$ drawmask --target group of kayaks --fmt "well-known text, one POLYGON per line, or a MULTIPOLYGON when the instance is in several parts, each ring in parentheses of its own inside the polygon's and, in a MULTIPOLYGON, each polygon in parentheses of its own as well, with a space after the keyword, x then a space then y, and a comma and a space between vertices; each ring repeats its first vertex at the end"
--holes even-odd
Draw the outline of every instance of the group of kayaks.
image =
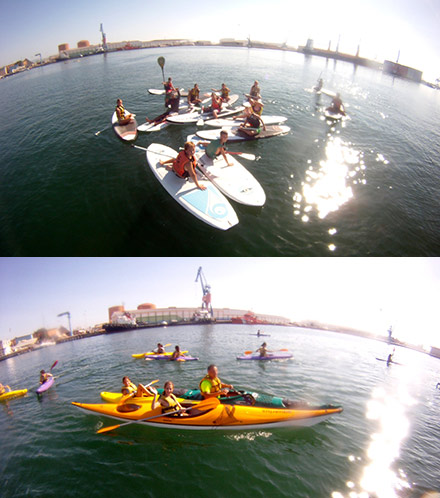
MULTIPOLYGON (((182 104, 178 113, 171 113, 159 123, 146 123, 138 126, 135 119, 130 123, 122 126, 118 124, 116 112, 112 116, 113 129, 118 136, 125 141, 134 141, 140 132, 151 132, 161 130, 172 124, 177 125, 196 124, 200 126, 206 125, 212 129, 199 130, 187 136, 187 140, 196 144, 197 172, 197 181, 202 188, 198 188, 191 178, 182 178, 162 165, 161 161, 176 158, 179 151, 166 144, 152 143, 146 148, 132 144, 132 146, 145 151, 147 163, 156 178, 174 200, 194 216, 205 223, 220 230, 227 230, 239 223, 239 219, 230 201, 249 206, 260 207, 266 203, 266 195, 263 188, 256 178, 239 162, 238 157, 255 161, 256 155, 237 152, 228 154, 228 165, 222 155, 214 159, 209 158, 205 153, 204 143, 218 139, 223 128, 228 131, 228 143, 235 143, 283 135, 289 132, 290 128, 283 124, 288 119, 283 116, 261 116, 266 127, 257 134, 252 136, 241 132, 240 126, 244 123, 244 118, 233 117, 246 109, 243 105, 234 106, 240 96, 230 95, 229 101, 223 104, 223 108, 215 119, 211 112, 205 112, 199 107, 182 104)), ((164 91, 149 89, 150 94, 163 95, 164 91)))

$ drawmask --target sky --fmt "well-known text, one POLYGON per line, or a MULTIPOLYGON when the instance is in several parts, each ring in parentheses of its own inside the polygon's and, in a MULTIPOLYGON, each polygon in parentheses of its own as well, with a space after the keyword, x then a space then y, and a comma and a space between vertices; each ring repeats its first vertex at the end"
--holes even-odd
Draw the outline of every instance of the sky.
POLYGON ((56 0, 18 0, 14 1, 0 0, 0 13, 2 27, 0 34, 0 66, 26 58, 38 60, 35 54, 41 53, 43 58, 57 53, 59 44, 66 43, 75 49, 78 41, 86 39, 93 45, 101 42, 99 27, 102 22, 109 42, 129 40, 149 40, 169 38, 185 38, 218 42, 220 38, 250 39, 286 43, 291 46, 304 45, 310 37, 318 48, 327 48, 331 40, 333 50, 339 42, 339 51, 355 54, 360 43, 360 55, 381 61, 386 59, 395 61, 400 51, 399 63, 424 71, 424 79, 432 81, 440 77, 440 38, 438 34, 440 23, 440 4, 438 0, 315 0, 307 2, 295 0, 225 0, 221 2, 209 0, 192 6, 172 0, 163 5, 159 2, 136 0, 125 3, 113 0, 77 0, 70 2, 56 0))
POLYGON ((438 317, 438 308, 440 301, 440 258, 0 258, 0 339, 10 339, 32 333, 41 327, 54 328, 62 325, 68 328, 67 316, 57 318, 59 313, 71 312, 72 329, 90 326, 108 321, 108 307, 124 304, 126 310, 136 309, 139 304, 148 302, 160 307, 197 307, 201 305, 202 291, 200 282, 195 282, 198 269, 201 265, 207 282, 211 287, 213 307, 249 310, 259 313, 280 315, 295 321, 310 320, 351 327, 387 337, 388 326, 393 326, 393 336, 410 344, 440 347, 440 329, 438 317))

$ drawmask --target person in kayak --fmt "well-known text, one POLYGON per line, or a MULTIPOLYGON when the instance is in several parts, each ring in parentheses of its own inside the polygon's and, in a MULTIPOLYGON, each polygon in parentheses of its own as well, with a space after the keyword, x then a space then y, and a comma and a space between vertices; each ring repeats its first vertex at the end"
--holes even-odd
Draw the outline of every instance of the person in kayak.
POLYGON ((164 354, 166 352, 163 345, 160 342, 159 344, 158 342, 157 347, 154 351, 154 353, 159 354, 164 354))
POLYGON ((178 415, 183 416, 187 416, 186 409, 181 406, 176 397, 173 393, 174 389, 174 385, 172 381, 167 381, 164 385, 164 392, 158 396, 157 389, 153 388, 155 392, 152 404, 152 408, 153 410, 160 406, 162 410, 162 413, 166 414, 170 412, 175 412, 179 409, 178 415))
POLYGON ((267 346, 266 342, 262 342, 264 343, 255 351, 258 352, 259 352, 260 357, 266 357, 268 352, 267 346))
POLYGON ((202 113, 209 112, 213 114, 214 119, 218 119, 218 113, 220 113, 222 109, 222 99, 213 92, 211 95, 211 106, 206 108, 202 107, 202 113))
POLYGON ((126 111, 123 105, 122 100, 123 99, 117 99, 116 104, 116 113, 118 120, 118 124, 121 125, 125 125, 130 123, 134 121, 134 116, 126 111))
POLYGON ((228 166, 232 166, 233 164, 229 162, 226 153, 226 149, 225 145, 228 139, 228 133, 225 129, 220 132, 220 138, 216 140, 209 142, 201 142, 200 145, 206 146, 205 152, 208 157, 214 160, 221 154, 228 166))
POLYGON ((192 105, 196 105, 200 103, 201 103, 200 95, 200 91, 197 82, 192 89, 188 92, 188 96, 187 98, 188 104, 192 105))
POLYGON ((229 98, 230 90, 226 85, 227 84, 223 83, 222 82, 221 89, 218 90, 213 88, 211 90, 214 92, 221 92, 220 98, 221 98, 223 102, 227 102, 231 99, 229 98))
POLYGON ((261 117, 253 112, 252 108, 249 103, 246 107, 244 117, 245 115, 245 121, 239 127, 238 131, 243 133, 249 136, 255 136, 260 134, 262 127, 265 131, 266 127, 261 117))
POLYGON ((394 348, 392 353, 389 354, 387 358, 387 366, 391 363, 393 363, 393 357, 395 350, 395 348, 394 348))
POLYGON ((125 396, 130 397, 137 396, 135 397, 150 396, 154 396, 154 392, 148 388, 145 388, 141 383, 137 386, 130 380, 128 376, 124 376, 122 380, 123 386, 122 384, 121 393, 125 396))
POLYGON ((8 385, 4 385, 0 383, 0 395, 7 393, 5 392, 10 392, 11 390, 10 386, 8 385), (7 389, 8 391, 5 390, 7 389))
POLYGON ((218 377, 218 369, 216 365, 212 364, 207 367, 207 375, 200 381, 199 385, 199 389, 204 399, 215 397, 219 397, 221 395, 227 395, 229 390, 233 390, 233 385, 222 383, 218 377))
POLYGON ((179 358, 184 357, 184 354, 181 352, 180 347, 181 346, 176 345, 175 348, 174 352, 172 354, 169 359, 171 360, 169 361, 174 361, 178 359, 179 358))
POLYGON ((327 109, 330 113, 337 114, 341 114, 345 116, 346 115, 342 101, 338 92, 335 97, 332 99, 332 103, 331 104, 327 109))
POLYGON ((46 382, 51 378, 54 376, 50 373, 46 373, 45 370, 41 370, 40 373, 40 384, 44 384, 46 382))
POLYGON ((199 190, 204 190, 207 188, 203 185, 199 184, 195 170, 197 162, 195 156, 195 146, 193 142, 186 142, 184 146, 184 150, 179 152, 176 158, 173 158, 161 161, 160 164, 165 166, 169 170, 174 172, 179 177, 184 179, 191 178, 199 190))

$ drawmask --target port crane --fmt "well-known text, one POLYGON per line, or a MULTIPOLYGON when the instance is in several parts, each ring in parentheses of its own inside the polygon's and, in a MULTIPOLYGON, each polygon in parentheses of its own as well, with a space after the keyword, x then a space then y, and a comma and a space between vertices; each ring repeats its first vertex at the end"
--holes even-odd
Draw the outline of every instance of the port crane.
POLYGON ((67 315, 68 317, 69 323, 69 327, 70 335, 72 336, 71 320, 71 316, 69 311, 65 312, 64 312, 57 315, 59 317, 67 315))
POLYGON ((213 312, 211 302, 211 287, 207 282, 205 277, 203 273, 202 267, 199 267, 196 278, 195 282, 200 281, 202 289, 203 295, 202 300, 202 304, 201 308, 208 313, 210 318, 214 317, 213 316, 213 312))
POLYGON ((103 25, 101 22, 100 27, 100 31, 102 34, 102 47, 104 51, 107 51, 107 47, 106 34, 105 34, 103 29, 103 25))

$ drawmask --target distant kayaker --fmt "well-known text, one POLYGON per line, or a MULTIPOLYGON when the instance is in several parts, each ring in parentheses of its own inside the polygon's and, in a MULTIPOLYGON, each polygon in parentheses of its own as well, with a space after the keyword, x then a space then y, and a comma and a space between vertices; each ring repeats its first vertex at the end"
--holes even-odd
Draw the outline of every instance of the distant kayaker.
POLYGON ((46 373, 45 370, 41 370, 40 373, 40 384, 42 384, 46 382, 51 378, 54 376, 50 373, 46 373))
POLYGON ((218 377, 218 369, 216 365, 212 364, 207 367, 207 375, 200 381, 199 385, 199 389, 204 399, 218 397, 221 395, 227 395, 228 391, 233 389, 233 385, 222 383, 218 377))
POLYGON ((5 394, 3 393, 10 392, 11 390, 11 389, 9 385, 4 385, 0 383, 0 395, 5 394), (8 391, 5 390, 7 389, 8 391))
POLYGON ((128 376, 124 376, 122 380, 123 386, 122 384, 121 393, 125 396, 134 396, 138 397, 147 396, 153 396, 154 392, 140 384, 137 386, 130 380, 128 376))
POLYGON ((346 115, 342 101, 338 92, 335 97, 332 99, 332 103, 331 104, 327 109, 330 113, 337 114, 341 114, 345 116, 346 115))
POLYGON ((196 83, 192 89, 188 92, 188 96, 187 98, 188 104, 193 105, 195 105, 201 103, 200 94, 200 90, 197 83, 196 83))
POLYGON ((216 140, 209 142, 201 142, 200 145, 206 146, 205 152, 207 156, 213 160, 221 154, 228 166, 232 166, 233 164, 229 162, 226 153, 226 149, 225 145, 228 139, 228 133, 225 129, 220 132, 220 138, 216 140))
POLYGON ((221 89, 218 90, 213 88, 211 90, 214 92, 221 92, 220 98, 221 98, 223 102, 227 102, 231 99, 229 97, 230 89, 225 85, 227 84, 223 83, 222 82, 221 89))
POLYGON ((178 414, 182 416, 186 416, 185 410, 186 409, 182 407, 173 393, 174 389, 174 385, 172 381, 167 381, 164 385, 164 391, 160 396, 154 388, 155 393, 152 404, 152 408, 153 410, 160 406, 164 414, 171 412, 175 412, 179 410, 178 414))
POLYGON ((395 350, 395 348, 394 348, 392 353, 389 354, 387 358, 387 366, 391 363, 393 363, 393 357, 395 350))
POLYGON ((199 184, 195 171, 197 162, 195 156, 195 146, 193 142, 186 142, 184 146, 184 150, 179 152, 176 158, 173 158, 161 161, 160 164, 166 166, 168 170, 172 171, 179 177, 183 179, 191 178, 199 189, 204 190, 207 188, 203 185, 199 184))
POLYGON ((255 351, 258 352, 259 352, 260 357, 266 357, 268 352, 267 347, 267 346, 266 342, 262 342, 264 343, 255 351))
POLYGON ((172 361, 176 360, 181 357, 184 357, 184 354, 181 352, 180 347, 181 346, 176 345, 174 351, 170 357, 170 361, 172 361))
POLYGON ((165 351, 164 347, 160 342, 159 344, 158 342, 157 347, 154 351, 154 353, 158 354, 162 354, 166 352, 165 351))
POLYGON ((129 123, 134 121, 134 119, 133 115, 127 112, 124 107, 122 101, 122 99, 117 99, 116 104, 116 112, 118 120, 118 124, 120 125, 124 125, 129 124, 129 123))

